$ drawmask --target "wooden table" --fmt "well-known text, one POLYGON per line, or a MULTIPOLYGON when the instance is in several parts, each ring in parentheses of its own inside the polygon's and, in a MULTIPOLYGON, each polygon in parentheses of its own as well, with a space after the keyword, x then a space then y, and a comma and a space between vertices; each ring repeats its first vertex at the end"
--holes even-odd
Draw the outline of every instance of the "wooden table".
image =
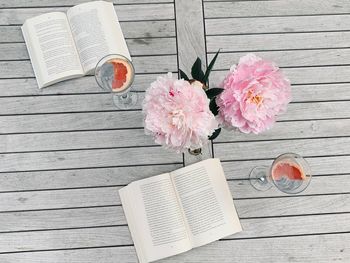
MULTIPOLYGON (((247 52, 252 52, 277 62, 292 80, 293 101, 273 129, 258 136, 224 132, 214 144, 214 156, 221 158, 244 231, 214 243, 168 259, 162 262, 240 262, 249 263, 316 262, 350 262, 350 16, 350 0, 211 1, 187 0, 116 0, 116 9, 136 67, 135 88, 142 98, 144 91, 157 75, 170 71, 177 73, 179 68, 188 71, 196 56, 208 61, 218 49, 223 49, 211 78, 211 83, 218 83, 227 69, 247 52), (250 169, 257 164, 270 164, 273 158, 284 152, 296 152, 306 157, 312 168, 314 177, 308 189, 298 196, 288 196, 276 191, 256 192, 247 180, 250 169)), ((0 263, 115 263, 138 262, 116 190, 133 181, 183 166, 183 156, 165 150, 155 145, 151 138, 144 135, 140 105, 129 111, 118 111, 113 107, 110 95, 100 91, 91 77, 67 81, 43 90, 38 89, 19 27, 27 18, 51 11, 62 11, 86 0, 0 0, 0 222, 0 263)))

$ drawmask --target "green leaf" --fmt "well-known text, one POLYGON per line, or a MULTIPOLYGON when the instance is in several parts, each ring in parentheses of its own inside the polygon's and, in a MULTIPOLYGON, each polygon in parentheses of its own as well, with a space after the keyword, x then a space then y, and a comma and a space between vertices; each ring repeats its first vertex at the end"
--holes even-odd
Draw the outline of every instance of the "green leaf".
POLYGON ((218 115, 218 113, 219 107, 217 106, 215 98, 211 100, 209 106, 210 109, 214 116, 218 115))
POLYGON ((210 88, 212 89, 208 89, 206 92, 207 97, 210 99, 211 99, 217 96, 222 93, 224 89, 220 88, 210 88))
POLYGON ((188 81, 189 81, 189 79, 187 75, 185 74, 187 73, 185 73, 180 69, 179 68, 180 78, 185 80, 188 81))
POLYGON ((209 140, 213 140, 217 138, 221 132, 221 128, 218 128, 218 130, 217 128, 209 138, 209 140))
POLYGON ((220 49, 219 49, 214 57, 209 64, 209 65, 205 73, 203 80, 204 83, 207 84, 210 73, 215 63, 217 58, 220 51, 220 49))
POLYGON ((193 79, 197 80, 203 83, 204 76, 204 72, 202 70, 201 64, 202 66, 201 60, 198 56, 195 62, 192 67, 191 72, 193 79))

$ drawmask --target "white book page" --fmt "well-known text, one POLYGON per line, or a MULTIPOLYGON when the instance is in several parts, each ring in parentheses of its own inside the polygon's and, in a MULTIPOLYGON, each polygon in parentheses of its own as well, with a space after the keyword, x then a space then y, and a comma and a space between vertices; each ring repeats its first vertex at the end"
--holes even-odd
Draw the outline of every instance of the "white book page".
POLYGON ((52 12, 35 17, 27 20, 22 27, 22 30, 37 81, 40 88, 50 85, 59 81, 80 76, 82 76, 83 72, 67 18, 65 14, 60 12, 52 12))
POLYGON ((221 166, 219 159, 209 159, 198 163, 178 170, 171 173, 171 177, 175 186, 176 191, 184 212, 187 223, 190 230, 192 243, 193 247, 197 247, 214 241, 226 236, 233 234, 242 230, 233 202, 222 167, 221 166))
POLYGON ((169 174, 163 174, 135 182, 123 188, 119 192, 124 210, 140 262, 149 262, 181 253, 190 250, 192 247, 188 235, 188 230, 185 224, 181 208, 180 207, 169 174))
POLYGON ((68 10, 67 15, 68 19, 80 58, 81 63, 86 74, 89 74, 93 72, 99 60, 105 56, 111 54, 118 54, 123 55, 131 60, 129 52, 115 11, 112 3, 101 1, 96 1, 78 5, 73 7, 68 10))

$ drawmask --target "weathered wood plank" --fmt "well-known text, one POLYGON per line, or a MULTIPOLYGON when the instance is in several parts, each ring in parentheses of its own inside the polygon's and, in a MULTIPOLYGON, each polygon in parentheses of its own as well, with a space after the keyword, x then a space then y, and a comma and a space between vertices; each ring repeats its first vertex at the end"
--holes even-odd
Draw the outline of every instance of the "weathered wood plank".
MULTIPOLYGON (((133 57, 133 62, 135 66, 135 70, 136 74, 148 73, 152 73, 157 72, 157 73, 166 72, 173 72, 177 71, 177 64, 176 55, 169 55, 165 56, 157 56, 133 57)), ((0 78, 23 78, 34 77, 34 74, 31 63, 28 59, 24 61, 10 61, 0 62, 0 78)))
MULTIPOLYGON (((122 207, 99 207, 95 208, 87 208, 60 210, 15 212, 2 213, 0 228, 1 232, 46 230, 57 229, 77 228, 84 227, 104 227, 109 226, 110 230, 117 235, 113 236, 115 237, 98 235, 89 239, 103 239, 111 245, 118 241, 124 245, 128 245, 132 244, 126 224, 126 220, 123 214, 122 207), (122 240, 118 239, 120 235, 124 236, 122 240)), ((350 231, 348 223, 350 218, 350 214, 346 214, 297 216, 293 217, 285 217, 250 219, 242 219, 241 222, 244 231, 228 237, 223 238, 223 240, 232 239, 283 236, 313 234, 320 234, 346 232, 350 231), (295 224, 290 224, 291 220, 295 224), (317 225, 313 222, 319 222, 317 225)), ((20 233, 2 235, 1 242, 6 242, 5 246, 9 251, 24 250, 20 248, 26 247, 33 250, 39 249, 43 244, 43 238, 47 246, 51 246, 56 242, 57 236, 64 236, 68 237, 76 234, 76 230, 67 230, 63 232, 55 231, 20 233), (31 237, 32 243, 21 239, 22 234, 27 238, 31 237)), ((95 228, 92 233, 89 229, 81 230, 85 235, 90 235, 96 231, 95 228)))
MULTIPOLYGON (((53 102, 58 108, 46 108, 39 105, 32 108, 28 107, 21 109, 22 114, 26 111, 31 111, 32 114, 37 109, 39 113, 46 112, 52 112, 51 114, 35 115, 28 116, 22 115, 0 116, 0 133, 7 133, 48 132, 56 131, 97 130, 123 128, 138 128, 142 127, 142 114, 138 111, 113 111, 110 104, 111 100, 106 96, 104 100, 94 102, 89 109, 88 99, 80 102, 75 101, 76 105, 73 105, 67 108, 62 108, 58 102, 63 101, 54 97, 47 100, 53 102), (84 110, 93 110, 95 104, 97 108, 99 104, 107 110, 112 110, 107 112, 96 112, 86 113, 80 111, 84 110), (68 109, 75 114, 59 113, 59 111, 67 111, 68 109)), ((318 118, 322 119, 343 118, 350 118, 350 112, 346 101, 338 101, 334 102, 293 103, 288 106, 288 111, 277 118, 282 121, 312 120, 318 118)), ((18 99, 23 102, 31 102, 26 105, 32 105, 33 101, 42 102, 46 97, 29 97, 29 99, 18 99)), ((141 93, 139 103, 134 107, 139 110, 143 94, 141 93)), ((18 104, 14 102, 11 107, 18 104)), ((317 129, 317 127, 311 127, 311 129, 317 129)), ((14 112, 20 113, 16 109, 14 112)), ((67 100, 74 99, 74 97, 67 100)))
MULTIPOLYGON (((311 84, 334 83, 339 83, 350 82, 350 66, 328 66, 330 67, 324 66, 326 67, 309 67, 291 68, 287 68, 283 69, 284 73, 290 79, 292 84, 311 84)), ((227 71, 212 71, 210 79, 210 83, 214 86, 221 82, 227 73, 227 71)))
MULTIPOLYGON (((346 262, 350 260, 349 246, 350 240, 350 234, 330 234, 332 235, 288 237, 268 239, 240 240, 217 242, 198 248, 183 254, 159 261, 162 262, 219 262, 225 263, 238 262, 244 258, 245 263, 267 262, 274 263, 288 262, 321 263, 328 263, 334 261, 341 261, 346 262), (267 250, 276 252, 274 253, 266 253, 267 250)), ((0 259, 6 262, 47 263, 57 263, 57 259, 64 258, 67 262, 84 263, 94 263, 102 260, 105 263, 126 262, 130 263, 137 262, 135 250, 133 247, 117 247, 115 248, 105 248, 78 250, 40 252, 30 253, 17 253, 0 255, 0 259)))
MULTIPOLYGON (((0 105, 1 115, 14 114, 54 113, 74 112, 95 111, 110 111, 117 110, 113 104, 110 94, 86 94, 84 95, 62 95, 58 97, 54 96, 21 97, 11 98, 0 98, 0 105)), ((288 111, 280 116, 278 120, 307 120, 327 118, 350 118, 350 109, 345 108, 349 102, 343 101, 333 101, 331 102, 293 103, 288 106, 288 111)), ((143 93, 139 93, 139 100, 133 109, 141 109, 141 106, 144 95, 143 93)))
POLYGON ((258 135, 252 134, 245 134, 241 132, 237 131, 233 131, 223 130, 218 138, 213 143, 222 142, 249 141, 284 139, 310 138, 317 137, 327 137, 346 136, 350 136, 350 119, 340 119, 338 120, 315 120, 307 121, 285 122, 278 122, 269 130, 258 135))
MULTIPOLYGON (((176 54, 176 39, 174 38, 138 38, 136 39, 127 39, 126 41, 128 45, 130 52, 132 56, 143 55, 163 55, 176 54)), ((147 65, 143 65, 144 67, 147 65)))
MULTIPOLYGON (((318 175, 325 176, 323 175, 342 174, 346 174, 350 173, 350 156, 338 156, 316 157, 308 157, 306 158, 311 168, 313 175, 318 175)), ((237 161, 223 162, 222 164, 225 172, 226 178, 231 179, 248 179, 251 169, 256 166, 263 165, 268 165, 268 166, 272 164, 272 159, 268 160, 257 160, 241 161, 237 161)))
POLYGON ((97 228, 82 229, 66 230, 59 230, 46 232, 12 233, 2 233, 0 239, 0 253, 26 251, 56 249, 65 249, 86 247, 115 246, 127 244, 132 244, 131 238, 127 227, 101 227, 97 228))
MULTIPOLYGON (((175 22, 172 20, 167 21, 167 20, 161 21, 141 21, 131 22, 133 21, 125 22, 121 22, 121 27, 124 35, 126 39, 133 38, 146 38, 171 37, 175 37, 175 22)), ((23 36, 21 31, 20 26, 0 26, 0 34, 1 36, 0 43, 24 42, 23 36)))
MULTIPOLYGON (((1 206, 2 211, 26 210, 41 209, 52 209, 76 207, 115 205, 120 205, 119 197, 115 196, 119 187, 106 187, 102 188, 92 188, 64 190, 54 190, 26 192, 2 193, 1 206), (67 201, 71 199, 75 201, 67 201)), ((340 193, 348 194, 349 183, 346 183, 346 178, 350 175, 338 175, 315 177, 309 187, 302 195, 320 195, 340 193)), ((275 189, 265 192, 254 191, 247 180, 229 181, 231 192, 235 199, 269 197, 276 197, 285 195, 275 189)), ((68 185, 67 187, 96 185, 98 183, 105 186, 120 182, 119 178, 111 178, 111 175, 102 176, 104 175, 97 176, 97 179, 93 178, 89 178, 87 182, 78 182, 78 179, 88 178, 78 171, 74 176, 78 177, 72 181, 73 185, 63 182, 57 183, 59 179, 55 179, 56 183, 50 183, 45 187, 56 186, 62 187, 68 185)), ((133 174, 134 179, 143 178, 155 173, 155 171, 146 175, 141 173, 137 175, 133 174)), ((41 179, 49 179, 54 173, 50 172, 45 172, 41 179)), ((240 212, 245 213, 244 202, 247 200, 235 200, 242 205, 240 212)), ((298 214, 308 213, 311 211, 301 209, 298 214)), ((271 212, 277 215, 281 211, 276 211, 272 209, 271 212)), ((122 168, 117 174, 122 174, 126 170, 122 168)), ((248 179, 248 172, 244 175, 239 175, 248 179)), ((348 212, 348 210, 335 210, 338 212, 348 212)), ((61 179, 69 178, 66 173, 61 179)), ((227 177, 232 177, 228 172, 227 177)), ((316 210, 322 213, 326 211, 316 210)), ((255 165, 252 163, 250 169, 255 165)), ((227 169, 227 164, 223 166, 227 169)), ((33 179, 41 178, 37 176, 33 179)), ((296 197, 287 197, 292 199, 296 197)), ((16 182, 15 178, 12 182, 16 182)), ((6 189, 14 189, 14 187, 6 189)), ((129 181, 132 178, 128 177, 129 181)), ((35 174, 35 172, 28 175, 35 174)))
POLYGON ((317 32, 315 33, 300 33, 278 34, 247 35, 238 35, 216 36, 207 36, 207 46, 208 52, 216 52, 220 47, 223 52, 236 51, 255 51, 274 50, 297 49, 308 49, 331 48, 349 48, 350 32, 317 32))
POLYGON ((15 133, 38 132, 65 131, 73 131, 80 130, 78 131, 89 130, 119 129, 134 128, 142 128, 143 116, 139 111, 120 111, 118 112, 108 112, 86 113, 62 114, 33 115, 29 118, 26 116, 0 116, 0 133, 15 133))
MULTIPOLYGON (((349 65, 350 55, 350 49, 327 49, 323 50, 304 50, 282 51, 254 52, 256 55, 268 60, 275 62, 278 66, 283 67, 315 66, 334 65, 349 65)), ((219 70, 226 70, 230 68, 233 64, 237 64, 240 58, 246 54, 244 53, 224 53, 219 56, 215 65, 214 69, 219 70)), ((214 56, 214 54, 209 54, 207 59, 211 60, 214 56)))
MULTIPOLYGON (((149 136, 145 136, 143 129, 124 130, 89 131, 75 132, 43 133, 13 134, 1 135, 0 146, 0 152, 4 153, 9 152, 45 151, 52 150, 88 149, 97 148, 126 147, 135 146, 143 146, 154 145, 153 139, 149 136)), ((350 136, 350 119, 340 119, 338 120, 328 120, 285 122, 277 122, 273 128, 259 135, 250 134, 246 134, 236 131, 223 131, 218 139, 213 143, 255 141, 286 139, 295 139, 344 136, 350 136)))
MULTIPOLYGON (((52 189, 64 189, 101 186, 126 185, 133 181, 174 170, 181 167, 181 164, 173 164, 171 165, 159 165, 147 166, 125 167, 97 168, 91 169, 81 169, 50 171, 0 173, 0 178, 3 183, 0 186, 0 192, 13 191, 39 190, 52 189)), ((337 174, 350 174, 350 156, 334 156, 332 157, 320 157, 306 158, 312 168, 313 175, 322 176, 337 174)), ((250 170, 257 165, 271 165, 272 160, 255 160, 253 161, 240 161, 224 162, 222 163, 227 179, 244 180, 248 179, 250 170)), ((349 191, 345 182, 344 188, 341 184, 336 187, 330 182, 330 188, 324 184, 325 192, 334 193, 337 188, 339 192, 349 191)), ((323 188, 314 188, 312 183, 308 191, 313 194, 317 193, 322 194, 323 188)), ((243 193, 242 197, 252 195, 258 196, 266 194, 254 191, 247 191, 247 193, 243 193)), ((236 192, 241 193, 240 188, 232 191, 232 194, 237 197, 236 192)), ((270 191, 266 195, 275 193, 270 191)), ((313 178, 321 182, 317 177, 313 178)), ((331 180, 334 177, 326 177, 331 180)), ((242 181, 237 182, 238 186, 242 181)), ((231 182, 228 184, 237 184, 231 182)), ((246 189, 243 185, 242 189, 246 189)))
MULTIPOLYGON (((84 76, 86 77, 64 81, 51 86, 46 89, 39 89, 36 81, 34 77, 30 78, 16 79, 0 79, 0 92, 1 96, 16 96, 39 95, 46 95, 51 94, 57 95, 82 93, 86 94, 107 93, 99 88, 93 76, 84 76)), ((149 87, 150 83, 154 81, 160 74, 136 74, 132 89, 138 91, 145 91, 145 89, 149 87)))
MULTIPOLYGON (((166 19, 164 20, 174 19, 174 7, 172 3, 166 3, 162 4, 148 4, 126 5, 114 6, 120 21, 124 21, 159 20, 166 19)), ((22 25, 26 19, 42 14, 50 12, 66 12, 68 9, 68 7, 54 7, 50 8, 27 8, 5 9, 0 9, 0 25, 22 25)))
POLYGON ((182 162, 180 163, 163 165, 141 166, 119 167, 97 168, 65 170, 49 171, 44 171, 5 173, 0 173, 0 178, 3 182, 0 186, 0 192, 13 191, 39 190, 52 189, 63 189, 89 187, 106 186, 125 185, 137 180, 143 179, 148 177, 172 171, 182 167, 182 162))
POLYGON ((207 35, 234 34, 248 34, 271 33, 279 33, 283 32, 287 33, 300 32, 334 31, 349 30, 350 28, 350 15, 320 15, 318 16, 301 16, 296 19, 293 17, 264 17, 230 18, 210 19, 206 19, 206 31, 207 35))
MULTIPOLYGON (((43 191, 5 193, 2 193, 0 202, 1 211, 6 212, 49 209, 78 208, 101 206, 115 206, 121 204, 118 193, 118 190, 122 187, 104 187, 102 188, 93 188, 43 191)), ((279 197, 269 198, 239 199, 235 200, 235 205, 239 216, 244 218, 289 215, 317 214, 350 212, 350 193, 342 194, 320 195, 279 197)), ((232 193, 234 199, 238 198, 236 193, 232 193)), ((315 190, 321 192, 321 189, 315 190)), ((251 188, 252 192, 256 191, 251 188)))
POLYGON ((170 163, 178 163, 182 161, 182 156, 178 154, 166 150, 160 147, 146 147, 142 148, 126 148, 114 149, 92 150, 81 150, 42 152, 3 154, 0 155, 0 171, 16 171, 41 170, 75 168, 101 167, 116 166, 153 164, 170 163))
POLYGON ((318 0, 295 1, 280 1, 247 1, 239 2, 241 1, 216 2, 205 2, 204 4, 205 18, 230 17, 244 17, 267 16, 298 16, 302 15, 337 14, 349 13, 350 7, 350 3, 345 0, 324 0, 321 4, 318 0))
POLYGON ((350 208, 347 204, 350 200, 350 194, 340 194, 338 195, 307 196, 306 197, 298 196, 291 197, 271 198, 248 199, 244 200, 236 200, 235 203, 239 216, 243 218, 250 217, 284 216, 294 215, 313 214, 350 212, 350 208))
POLYGON ((178 46, 179 68, 183 70, 189 77, 191 72, 191 67, 198 56, 205 64, 205 46, 204 25, 202 8, 202 4, 201 0, 195 0, 193 1, 179 1, 175 2, 176 13, 177 17, 176 19, 177 35, 178 46))
MULTIPOLYGON (((21 7, 40 7, 61 6, 68 6, 77 5, 83 3, 91 1, 89 0, 62 0, 58 3, 54 1, 48 0, 14 0, 10 1, 2 0, 0 2, 0 8, 7 8, 12 7, 10 8, 21 7)), ((140 4, 155 3, 159 3, 159 0, 106 0, 104 1, 112 2, 116 5, 123 4, 140 4)), ((164 3, 168 2, 170 3, 174 1, 172 0, 163 0, 160 2, 164 3)))
POLYGON ((350 154, 350 151, 347 146, 350 142, 350 137, 345 137, 343 138, 333 138, 311 139, 289 140, 268 141, 250 142, 240 142, 232 143, 216 144, 214 151, 216 156, 222 160, 234 160, 257 159, 274 158, 283 153, 288 152, 296 152, 303 156, 317 156, 340 155, 350 154))
POLYGON ((38 191, 30 192, 8 193, 2 193, 0 202, 1 211, 21 211, 41 209, 51 209, 74 208, 120 205, 121 204, 118 191, 121 187, 105 187, 101 188, 92 188, 80 189, 60 190, 38 191))
MULTIPOLYGON (((132 241, 127 226, 102 227, 97 228, 60 230, 54 230, 42 232, 8 233, 2 233, 0 240, 0 253, 57 249, 66 249, 88 247, 128 245, 132 245, 132 241)), ((320 234, 348 232, 350 228, 347 222, 350 218, 350 214, 340 214, 336 215, 322 215, 299 217, 263 219, 245 219, 241 221, 244 231, 223 239, 234 239, 264 237, 299 235, 308 234, 320 234), (290 224, 290 220, 293 220, 294 224, 290 224), (295 225, 299 225, 296 229, 295 225), (318 224, 313 223, 318 221, 318 224)), ((108 211, 103 217, 115 215, 108 211)), ((85 211, 83 209, 78 210, 85 211)))
POLYGON ((81 149, 111 148, 116 147, 138 147, 155 145, 154 141, 151 136, 146 136, 143 129, 132 129, 130 130, 110 130, 100 131, 78 132, 41 133, 34 134, 8 135, 2 135, 0 142, 0 153, 10 152, 42 151, 66 150, 81 149))
MULTIPOLYGON (((104 92, 97 87, 94 78, 90 76, 85 77, 62 82, 54 85, 47 89, 40 89, 37 87, 36 80, 32 78, 28 79, 0 79, 0 93, 2 97, 13 96, 59 94, 61 95, 66 94, 93 94, 104 92)), ((318 101, 323 101, 350 100, 350 83, 345 83, 343 84, 329 84, 307 85, 300 85, 292 86, 293 102, 318 101), (329 90, 333 90, 330 94, 329 90)), ((143 91, 148 88, 151 82, 154 81, 159 74, 147 74, 145 75, 137 75, 133 87, 134 90, 143 91)), ((219 83, 215 83, 216 87, 219 83)))
MULTIPOLYGON (((309 195, 332 194, 348 194, 350 187, 350 175, 349 174, 345 175, 316 176, 311 179, 312 180, 310 184, 300 195, 306 196, 309 195)), ((288 196, 285 194, 280 191, 275 187, 273 187, 267 191, 256 191, 251 185, 249 180, 237 180, 228 182, 232 194, 234 199, 241 198, 252 198, 273 197, 288 196)), ((249 176, 247 174, 246 178, 249 176)))
POLYGON ((293 102, 319 101, 340 100, 350 100, 350 86, 349 82, 344 84, 329 84, 307 85, 302 85, 292 86, 292 90, 293 102))
MULTIPOLYGON (((104 94, 99 94, 70 95, 52 96, 23 97, 7 98, 0 98, 0 115, 13 114, 22 114, 45 113, 77 112, 92 111, 112 111, 117 110, 113 102, 113 94, 104 94)), ((144 93, 138 93, 138 101, 131 109, 141 109, 142 102, 144 97, 144 93)))
MULTIPOLYGON (((201 59, 202 63, 202 67, 206 67, 207 63, 206 58, 206 49, 204 24, 203 9, 203 5, 202 0, 183 1, 175 0, 176 20, 177 34, 178 60, 179 68, 187 74, 191 79, 191 68, 197 57, 201 59)), ((198 161, 195 156, 188 154, 184 154, 184 164, 187 165, 198 161)), ((208 153, 208 158, 211 154, 211 149, 212 145, 210 141, 207 145, 203 146, 202 152, 208 153)))
POLYGON ((117 206, 115 207, 100 207, 88 208, 66 209, 54 210, 34 211, 16 212, 2 213, 0 219, 1 223, 0 228, 0 232, 4 232, 21 231, 30 231, 41 230, 58 229, 98 227, 105 226, 127 225, 122 206, 117 206))
MULTIPOLYGON (((95 227, 117 225, 122 225, 126 224, 122 207, 104 207, 88 208, 66 209, 42 211, 9 212, 3 213, 0 219, 0 232, 23 231, 28 231, 52 229, 77 228, 84 227, 95 227)), ((350 229, 344 229, 338 225, 331 224, 327 227, 332 227, 332 230, 323 228, 332 221, 325 220, 325 225, 318 223, 314 229, 309 225, 303 224, 298 228, 290 227, 287 226, 291 219, 285 219, 271 219, 274 221, 281 220, 280 224, 272 224, 274 228, 264 228, 263 234, 258 231, 255 232, 250 229, 258 230, 260 228, 253 224, 248 224, 249 227, 243 227, 245 232, 228 238, 239 237, 251 237, 272 236, 279 232, 282 235, 305 234, 350 231, 350 229), (280 231, 274 232, 276 226, 286 226, 287 232, 281 233, 280 231)), ((322 193, 327 194, 346 192, 349 187, 349 181, 345 179, 347 175, 340 176, 330 176, 314 177, 311 186, 304 191, 303 195, 309 195, 322 193)), ((234 198, 250 198, 280 196, 284 194, 273 188, 266 192, 255 191, 246 179, 241 181, 229 181, 229 185, 234 198)), ((266 223, 269 221, 262 219, 257 220, 252 219, 248 220, 242 220, 243 226, 250 221, 256 222, 260 226, 262 221, 266 223)), ((332 215, 332 217, 340 217, 341 222, 342 215, 332 215)), ((295 217, 295 220, 302 220, 301 218, 295 217)), ((349 218, 349 213, 343 217, 349 218)), ((27 197, 21 196, 22 200, 27 197)), ((325 217, 321 216, 320 220, 325 217)))
POLYGON ((336 102, 318 102, 307 104, 309 103, 303 103, 299 104, 295 103, 289 105, 287 112, 280 116, 278 120, 301 120, 301 118, 304 120, 310 120, 319 118, 320 119, 325 118, 323 119, 332 118, 347 118, 349 115, 344 106, 347 107, 348 103, 343 101, 344 102, 340 101, 336 102))

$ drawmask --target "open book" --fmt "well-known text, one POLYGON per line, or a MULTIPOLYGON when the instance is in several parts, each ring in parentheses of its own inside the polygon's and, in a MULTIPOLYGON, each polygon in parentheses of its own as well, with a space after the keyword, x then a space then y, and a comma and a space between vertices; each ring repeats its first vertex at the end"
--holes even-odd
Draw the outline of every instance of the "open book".
POLYGON ((195 247, 204 245, 242 230, 224 174, 219 159, 209 159, 178 170, 134 182, 119 190, 120 197, 139 260, 141 263, 153 261, 187 251, 195 247))
POLYGON ((99 60, 109 54, 119 54, 131 59, 119 22, 112 3, 101 1, 96 1, 78 5, 68 9, 67 14, 60 12, 54 12, 45 14, 26 20, 22 28, 22 30, 39 88, 42 88, 63 80, 79 77, 93 72, 99 60))

